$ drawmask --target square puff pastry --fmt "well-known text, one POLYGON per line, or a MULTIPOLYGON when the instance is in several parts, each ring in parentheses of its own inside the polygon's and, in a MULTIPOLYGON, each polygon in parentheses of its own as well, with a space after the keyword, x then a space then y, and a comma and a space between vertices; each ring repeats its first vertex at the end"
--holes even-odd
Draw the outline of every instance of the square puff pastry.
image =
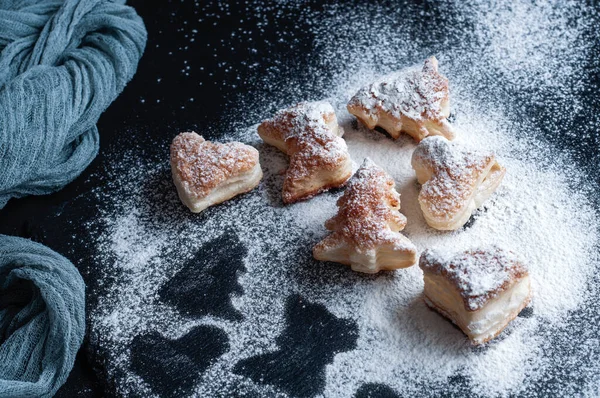
POLYGON ((455 230, 463 226, 469 219, 473 211, 480 207, 484 201, 488 199, 497 188, 502 180, 506 171, 496 160, 494 154, 490 153, 484 154, 468 151, 442 137, 428 137, 419 144, 412 155, 412 166, 416 173, 418 181, 422 186, 418 199, 426 221, 432 227, 439 230, 455 230))
POLYGON ((341 138, 344 132, 342 128, 338 126, 337 119, 333 108, 328 102, 304 102, 280 111, 272 118, 261 123, 258 128, 258 133, 265 143, 275 146, 290 157, 290 163, 285 176, 282 195, 284 203, 290 203, 309 198, 325 190, 343 185, 352 176, 352 162, 345 141, 341 138))
POLYGON ((399 233, 406 226, 406 217, 400 213, 400 197, 395 188, 395 182, 386 172, 367 158, 351 180, 343 196, 336 202, 339 209, 338 214, 325 223, 326 228, 333 232, 313 248, 313 255, 316 260, 337 262, 348 265, 355 271, 367 273, 376 273, 382 270, 391 270, 413 266, 416 261, 416 247, 403 235, 399 233))
POLYGON ((401 132, 405 132, 418 141, 429 135, 440 135, 452 140, 455 136, 453 129, 447 120, 449 113, 449 98, 448 79, 438 73, 438 61, 434 56, 426 60, 423 67, 417 66, 408 68, 388 75, 362 88, 352 97, 347 106, 348 111, 355 116, 371 130, 378 126, 383 128, 394 138, 398 138, 401 132))
POLYGON ((221 144, 207 141, 201 136, 194 132, 184 132, 175 137, 170 148, 170 160, 172 175, 181 201, 194 213, 198 213, 210 206, 217 204, 232 198, 237 195, 251 190, 258 185, 262 177, 258 151, 253 147, 237 142, 221 144))
POLYGON ((469 338, 474 345, 483 344, 494 338, 527 306, 531 299, 530 278, 528 272, 521 262, 517 260, 513 253, 494 247, 486 250, 466 251, 453 257, 427 250, 421 256, 419 264, 424 273, 424 294, 427 305, 455 323, 469 338))

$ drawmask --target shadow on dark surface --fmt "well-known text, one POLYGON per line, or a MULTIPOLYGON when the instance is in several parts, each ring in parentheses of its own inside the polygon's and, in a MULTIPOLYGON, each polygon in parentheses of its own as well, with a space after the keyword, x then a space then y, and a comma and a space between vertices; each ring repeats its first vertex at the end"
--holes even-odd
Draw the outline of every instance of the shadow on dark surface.
POLYGON ((247 254, 247 250, 234 232, 230 230, 219 237, 203 245, 192 259, 187 262, 159 291, 160 298, 166 303, 172 305, 185 315, 196 317, 211 315, 230 320, 242 320, 242 314, 231 304, 230 294, 242 295, 243 291, 237 277, 240 272, 245 272, 244 259, 247 254))
POLYGON ((102 391, 105 391, 104 383, 99 380, 96 373, 93 371, 86 354, 86 342, 77 355, 75 364, 65 384, 56 393, 55 398, 98 398, 106 396, 102 391))
POLYGON ((518 315, 518 317, 527 318, 533 317, 534 311, 533 307, 530 306, 526 306, 518 315))
POLYGON ((372 383, 368 383, 362 385, 357 391, 354 398, 402 398, 394 390, 387 386, 383 384, 372 383))
POLYGON ((153 332, 135 337, 131 345, 131 366, 133 371, 143 378, 145 382, 149 384, 154 392, 164 397, 176 397, 189 394, 200 376, 212 363, 216 359, 229 350, 229 342, 226 333, 218 327, 200 325, 194 328, 180 339, 172 340, 164 337, 157 332, 153 332))
POLYGON ((358 336, 358 327, 354 321, 335 317, 323 305, 310 303, 298 295, 291 295, 286 302, 286 328, 276 340, 279 349, 277 351, 248 358, 237 363, 234 368, 235 373, 248 377, 257 383, 273 385, 289 394, 299 397, 311 397, 322 392, 325 386, 325 368, 327 364, 332 362, 335 354, 355 349, 358 336))

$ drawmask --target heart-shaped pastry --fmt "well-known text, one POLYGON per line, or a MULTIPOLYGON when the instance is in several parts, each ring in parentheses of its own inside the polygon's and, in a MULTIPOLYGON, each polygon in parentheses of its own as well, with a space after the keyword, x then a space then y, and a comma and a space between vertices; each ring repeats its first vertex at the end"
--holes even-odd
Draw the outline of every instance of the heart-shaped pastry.
POLYGON ((383 128, 394 138, 398 138, 401 132, 407 133, 418 141, 429 135, 441 135, 449 139, 454 139, 453 129, 446 119, 449 115, 449 97, 448 80, 438 72, 438 61, 434 56, 426 60, 423 67, 418 66, 410 67, 388 75, 362 88, 352 97, 347 106, 348 111, 354 115, 370 129, 379 126, 383 128))
POLYGON ((400 213, 400 196, 396 190, 393 178, 377 165, 367 158, 351 180, 346 190, 337 203, 339 210, 337 215, 326 222, 325 227, 333 232, 313 248, 314 259, 325 261, 331 261, 349 265, 356 271, 367 273, 375 273, 381 270, 392 270, 412 266, 416 261, 416 247, 400 232, 406 226, 406 217, 400 213))
POLYGON ((336 116, 332 106, 325 102, 299 103, 291 108, 280 111, 271 119, 264 121, 258 128, 258 133, 265 142, 278 148, 290 157, 290 163, 287 170, 283 186, 283 203, 290 203, 309 198, 325 190, 343 185, 352 176, 352 162, 345 142, 341 137, 344 131, 338 125, 336 116))
POLYGON ((439 230, 455 230, 463 226, 469 219, 473 211, 480 207, 498 187, 506 171, 497 161, 493 153, 479 153, 467 150, 456 143, 452 143, 442 137, 430 137, 423 140, 417 147, 413 153, 412 160, 412 166, 422 187, 418 199, 426 221, 432 227, 439 230))
POLYGON ((184 132, 175 137, 170 147, 170 160, 173 179, 182 202, 193 212, 198 213, 210 206, 217 204, 249 191, 258 185, 262 177, 262 170, 259 163, 259 153, 254 147, 237 142, 223 143, 215 143, 207 141, 201 136, 194 132, 184 132))

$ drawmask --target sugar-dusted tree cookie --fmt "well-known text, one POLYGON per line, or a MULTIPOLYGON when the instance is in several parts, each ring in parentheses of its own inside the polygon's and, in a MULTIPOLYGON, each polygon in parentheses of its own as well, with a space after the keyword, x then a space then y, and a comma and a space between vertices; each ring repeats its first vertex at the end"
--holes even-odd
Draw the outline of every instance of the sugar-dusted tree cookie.
POLYGON ((317 260, 336 262, 349 265, 356 271, 368 273, 375 273, 381 270, 391 270, 412 266, 416 261, 416 247, 400 232, 406 226, 406 217, 400 213, 400 197, 395 188, 395 182, 386 172, 369 159, 365 159, 362 165, 351 180, 344 194, 337 202, 339 209, 338 214, 327 221, 325 225, 332 233, 314 247, 313 254, 317 260))
POLYGON ((410 135, 418 142, 429 135, 440 135, 452 140, 455 136, 451 126, 447 120, 449 113, 449 97, 448 80, 438 72, 438 61, 434 56, 426 60, 423 67, 417 66, 404 69, 390 74, 360 89, 350 100, 347 106, 349 112, 354 115, 370 129, 379 126, 383 128, 394 138, 399 138, 401 131, 410 135))

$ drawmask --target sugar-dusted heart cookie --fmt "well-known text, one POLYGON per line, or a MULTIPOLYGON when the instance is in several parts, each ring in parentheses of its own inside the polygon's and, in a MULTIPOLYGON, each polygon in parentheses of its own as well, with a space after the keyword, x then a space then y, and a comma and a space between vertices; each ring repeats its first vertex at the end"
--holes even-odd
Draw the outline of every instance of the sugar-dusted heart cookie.
POLYGON ((316 260, 336 262, 349 265, 356 271, 368 273, 375 273, 381 270, 390 270, 412 266, 416 261, 416 247, 400 232, 406 226, 406 217, 400 213, 400 197, 395 188, 395 182, 386 172, 367 158, 351 180, 344 194, 337 202, 339 209, 338 214, 326 222, 325 227, 333 232, 314 247, 313 254, 316 260))
POLYGON ((251 190, 258 185, 262 177, 258 151, 252 147, 238 142, 224 143, 214 143, 207 141, 201 136, 194 132, 185 132, 175 136, 170 149, 170 160, 173 179, 182 202, 193 212, 198 213, 210 206, 217 204, 232 198, 237 195, 251 190))
POLYGON ((449 139, 453 139, 455 135, 451 126, 447 120, 449 113, 449 97, 448 80, 438 72, 438 61, 434 56, 426 60, 423 67, 417 66, 404 69, 390 74, 362 88, 352 97, 347 106, 349 112, 354 115, 370 129, 379 126, 383 128, 394 138, 398 138, 401 132, 407 133, 418 141, 429 135, 441 135, 449 139))
POLYGON ((325 190, 343 185, 352 176, 352 162, 345 142, 341 137, 344 131, 338 125, 336 116, 332 106, 325 102, 304 102, 287 109, 279 111, 273 118, 265 121, 258 128, 258 133, 265 142, 278 148, 290 157, 290 163, 286 173, 283 188, 283 203, 290 203, 309 198, 325 190))
POLYGON ((419 264, 424 274, 424 294, 427 305, 451 320, 469 337, 474 344, 482 344, 496 337, 519 313, 531 300, 530 278, 526 268, 513 253, 494 247, 483 249, 471 250, 456 254, 426 250, 421 256, 419 264))
POLYGON ((484 201, 488 199, 500 184, 506 171, 497 161, 493 153, 479 153, 467 150, 456 143, 452 143, 442 137, 428 137, 419 144, 413 153, 412 160, 412 166, 422 187, 418 199, 426 221, 432 227, 439 230, 455 230, 463 226, 469 219, 473 211, 480 207, 484 201))

